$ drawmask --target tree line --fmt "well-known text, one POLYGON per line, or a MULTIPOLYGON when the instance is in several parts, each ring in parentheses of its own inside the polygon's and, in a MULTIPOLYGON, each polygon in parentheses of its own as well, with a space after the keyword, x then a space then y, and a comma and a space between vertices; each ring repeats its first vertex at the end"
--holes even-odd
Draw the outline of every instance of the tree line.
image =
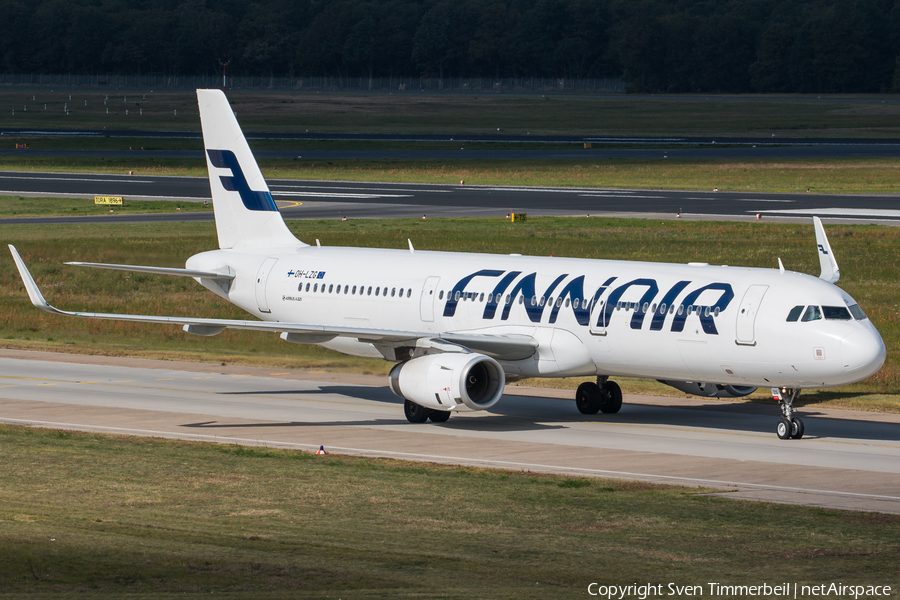
POLYGON ((171 0, 0 0, 0 71, 7 73, 139 74, 204 75, 221 71, 220 62, 228 61, 231 74, 261 76, 623 78, 635 92, 831 92, 858 93, 900 91, 900 0, 171 0))

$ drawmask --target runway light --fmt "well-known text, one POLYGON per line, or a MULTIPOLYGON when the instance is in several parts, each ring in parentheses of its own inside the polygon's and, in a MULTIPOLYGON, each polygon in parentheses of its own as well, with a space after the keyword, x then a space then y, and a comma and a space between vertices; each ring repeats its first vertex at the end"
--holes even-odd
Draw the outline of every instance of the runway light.
POLYGON ((317 450, 316 455, 327 455, 327 453, 324 449, 324 446, 320 445, 320 447, 318 451, 317 450))

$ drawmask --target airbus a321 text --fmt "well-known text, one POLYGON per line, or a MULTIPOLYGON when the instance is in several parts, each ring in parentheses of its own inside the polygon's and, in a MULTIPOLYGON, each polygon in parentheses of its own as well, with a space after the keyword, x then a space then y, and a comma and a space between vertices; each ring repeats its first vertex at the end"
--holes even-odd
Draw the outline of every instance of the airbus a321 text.
POLYGON ((397 363, 389 375, 390 388, 405 401, 405 416, 413 423, 446 421, 453 412, 491 409, 500 399, 508 379, 530 377, 590 377, 575 392, 576 407, 584 414, 616 413, 622 405, 622 392, 611 376, 654 378, 690 394, 713 397, 742 397, 761 387, 771 388, 783 411, 775 431, 783 439, 803 437, 804 426, 792 407, 801 389, 851 384, 879 371, 887 351, 876 329, 850 295, 834 285, 840 275, 820 220, 814 219, 821 269, 820 277, 777 269, 441 252, 402 250, 312 246, 297 240, 284 223, 224 94, 218 90, 197 90, 219 248, 189 257, 185 269, 87 263, 73 265, 192 277, 203 286, 260 319, 232 320, 62 311, 48 304, 15 248, 9 246, 32 302, 43 311, 79 317, 182 325, 187 333, 210 336, 229 328, 277 332, 284 341, 319 345, 352 355, 383 358, 397 363))

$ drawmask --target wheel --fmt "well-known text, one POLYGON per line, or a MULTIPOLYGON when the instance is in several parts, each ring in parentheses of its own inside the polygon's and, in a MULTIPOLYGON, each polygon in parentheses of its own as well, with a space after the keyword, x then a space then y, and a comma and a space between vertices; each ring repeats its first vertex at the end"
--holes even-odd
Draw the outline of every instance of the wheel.
POLYGON ((408 400, 405 400, 404 405, 404 410, 407 420, 412 423, 423 423, 428 420, 431 411, 432 410, 421 406, 408 400))
POLYGON ((577 409, 583 414, 597 414, 601 409, 601 405, 603 401, 603 395, 598 385, 593 382, 583 382, 577 389, 575 397, 577 409))
POLYGON ((804 425, 803 421, 799 418, 792 418, 791 421, 792 426, 791 431, 791 439, 801 439, 804 434, 804 425))
POLYGON ((438 423, 442 423, 447 421, 450 417, 451 413, 448 411, 441 411, 432 409, 429 417, 432 422, 438 423))
POLYGON ((620 386, 615 381, 606 381, 603 386, 602 390, 603 401, 601 402, 600 409, 604 414, 613 414, 620 411, 622 404, 622 394, 620 386))
POLYGON ((779 438, 783 440, 790 438, 792 433, 793 427, 791 421, 783 417, 779 421, 776 428, 776 432, 779 438))

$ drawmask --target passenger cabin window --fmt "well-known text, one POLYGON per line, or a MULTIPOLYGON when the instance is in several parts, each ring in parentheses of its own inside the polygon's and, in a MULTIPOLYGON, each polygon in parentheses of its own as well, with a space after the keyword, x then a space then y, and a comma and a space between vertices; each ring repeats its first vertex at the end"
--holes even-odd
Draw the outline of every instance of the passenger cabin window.
POLYGON ((810 305, 807 309, 802 318, 802 322, 807 322, 816 320, 820 320, 822 317, 821 311, 819 307, 810 305))
POLYGON ((853 304, 855 305, 849 306, 849 310, 853 316, 857 320, 865 320, 867 317, 861 309, 858 304, 853 304))
POLYGON ((845 307, 841 306, 823 306, 822 309, 824 318, 827 320, 853 320, 849 310, 845 307))
POLYGON ((410 298, 411 296, 412 291, 410 287, 408 290, 407 288, 407 298, 410 298))
POLYGON ((786 322, 794 322, 798 321, 803 311, 804 306, 800 305, 792 308, 787 317, 786 322))

